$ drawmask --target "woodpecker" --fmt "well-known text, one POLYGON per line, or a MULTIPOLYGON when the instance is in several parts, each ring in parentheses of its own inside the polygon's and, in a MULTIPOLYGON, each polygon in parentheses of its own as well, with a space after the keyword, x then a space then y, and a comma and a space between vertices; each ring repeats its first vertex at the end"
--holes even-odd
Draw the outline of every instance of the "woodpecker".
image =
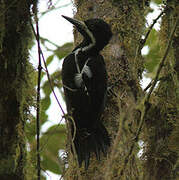
POLYGON ((83 161, 85 165, 85 169, 88 169, 91 154, 95 154, 97 159, 100 160, 100 155, 102 152, 105 156, 110 145, 110 138, 108 133, 101 120, 101 116, 104 110, 107 90, 107 74, 104 60, 102 55, 100 55, 100 51, 108 44, 111 37, 112 37, 112 33, 109 25, 101 19, 89 19, 83 22, 66 16, 61 16, 68 21, 73 24, 79 33, 83 36, 83 40, 64 60, 62 67, 62 80, 64 91, 65 98, 67 109, 68 114, 72 117, 73 121, 71 124, 71 134, 74 140, 74 145, 78 160, 79 165, 81 168, 83 161))

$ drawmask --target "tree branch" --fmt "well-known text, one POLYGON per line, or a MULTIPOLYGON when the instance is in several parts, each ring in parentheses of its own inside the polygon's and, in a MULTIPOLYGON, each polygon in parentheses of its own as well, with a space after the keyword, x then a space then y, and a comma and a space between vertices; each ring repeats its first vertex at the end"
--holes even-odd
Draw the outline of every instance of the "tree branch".
POLYGON ((158 16, 157 18, 153 20, 153 22, 150 26, 147 33, 146 34, 144 39, 142 39, 142 41, 140 49, 141 50, 145 44, 148 37, 150 33, 153 28, 153 27, 161 16, 165 13, 166 9, 164 9, 158 16))
POLYGON ((43 45, 45 41, 51 44, 57 48, 61 47, 48 39, 41 37, 40 38, 40 39, 43 45))
POLYGON ((140 43, 136 51, 136 54, 135 59, 136 59, 144 46, 148 37, 150 33, 153 28, 153 27, 160 17, 165 13, 166 9, 164 9, 158 16, 157 18, 153 20, 153 22, 148 29, 148 30, 144 38, 145 39, 141 39, 140 43))
POLYGON ((72 3, 67 3, 69 4, 62 5, 58 7, 51 6, 53 7, 51 8, 50 8, 47 10, 41 13, 41 14, 40 18, 47 14, 48 13, 54 11, 52 10, 57 10, 68 6, 72 3))
POLYGON ((118 177, 122 177, 125 169, 128 163, 130 157, 133 151, 135 144, 138 140, 140 134, 143 126, 146 114, 147 114, 149 102, 151 94, 153 91, 158 79, 160 73, 167 57, 173 38, 175 32, 177 27, 178 21, 178 16, 177 18, 171 33, 169 39, 166 50, 162 59, 161 60, 158 68, 154 79, 150 89, 148 94, 144 97, 143 101, 140 103, 139 108, 141 112, 141 114, 140 123, 136 133, 136 135, 132 144, 129 151, 124 160, 124 165, 123 165, 121 170, 120 171, 120 176, 118 177))
POLYGON ((169 52, 170 47, 173 39, 174 34, 176 30, 178 22, 178 16, 176 20, 176 21, 170 35, 166 50, 164 55, 161 61, 160 62, 159 66, 156 73, 155 78, 152 80, 153 82, 148 94, 147 95, 146 100, 148 103, 152 92, 154 89, 159 77, 161 71, 163 66, 164 66, 165 61, 169 52))

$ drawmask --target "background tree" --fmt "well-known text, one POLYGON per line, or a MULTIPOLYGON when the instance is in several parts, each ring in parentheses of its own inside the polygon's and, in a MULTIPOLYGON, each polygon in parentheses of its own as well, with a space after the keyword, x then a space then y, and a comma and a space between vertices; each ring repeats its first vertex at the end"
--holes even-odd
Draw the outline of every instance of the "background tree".
POLYGON ((178 11, 179 9, 179 5, 177 1, 167 1, 165 6, 166 12, 162 18, 161 29, 156 35, 158 36, 156 39, 159 45, 160 45, 159 54, 161 58, 159 66, 156 69, 161 67, 161 72, 158 78, 159 83, 157 87, 152 95, 150 103, 150 107, 146 115, 145 122, 145 139, 144 137, 145 147, 144 145, 145 152, 142 158, 145 158, 144 175, 143 179, 160 179, 164 180, 171 179, 179 179, 178 169, 179 165, 178 162, 179 144, 178 140, 179 136, 179 129, 178 131, 179 123, 179 111, 178 107, 179 103, 179 78, 178 74, 179 70, 178 62, 179 58, 178 58, 177 52, 179 45, 179 33, 178 21, 179 15, 178 11), (168 49, 168 55, 164 63, 161 63, 165 56, 168 49))
MULTIPOLYGON (((36 98, 35 87, 37 84, 37 77, 34 69, 29 61, 29 51, 34 44, 33 41, 32 28, 30 25, 33 17, 33 13, 36 12, 36 0, 34 3, 14 0, 16 1, 0 1, 0 59, 1 63, 0 68, 0 92, 1 96, 0 101, 0 137, 1 141, 0 148, 0 179, 5 180, 20 179, 33 179, 37 178, 36 175, 37 168, 36 161, 36 118, 31 114, 34 106, 36 108, 35 96, 36 98)), ((50 127, 47 132, 41 135, 41 159, 42 157, 41 167, 43 171, 50 170, 61 175, 61 169, 59 168, 58 153, 59 149, 64 149, 65 145, 65 126, 63 125, 50 127), (60 139, 59 144, 55 143, 60 139)), ((49 119, 45 112, 49 107, 51 103, 50 96, 52 90, 51 90, 48 82, 44 82, 41 87, 44 93, 44 97, 41 101, 41 114, 40 112, 41 126, 49 119)), ((66 43, 63 47, 57 46, 52 55, 46 61, 47 65, 50 65, 54 57, 57 56, 61 59, 68 54, 72 47, 72 43, 66 43)), ((60 86, 60 71, 52 73, 51 77, 53 81, 53 87, 60 86)), ((42 38, 41 40, 42 44, 48 40, 42 38)), ((43 71, 41 78, 43 78, 45 74, 43 71)))
POLYGON ((26 153, 26 143, 24 130, 26 122, 29 118, 30 111, 29 107, 33 105, 33 94, 34 96, 33 87, 33 81, 32 74, 33 70, 32 66, 28 63, 28 51, 30 46, 31 38, 31 33, 29 24, 30 16, 30 8, 33 4, 29 1, 19 0, 21 1, 12 1, 9 0, 5 1, 0 1, 0 63, 1 61, 0 70, 0 137, 1 141, 0 146, 0 179, 5 180, 9 180, 14 179, 21 180, 25 179, 26 153))

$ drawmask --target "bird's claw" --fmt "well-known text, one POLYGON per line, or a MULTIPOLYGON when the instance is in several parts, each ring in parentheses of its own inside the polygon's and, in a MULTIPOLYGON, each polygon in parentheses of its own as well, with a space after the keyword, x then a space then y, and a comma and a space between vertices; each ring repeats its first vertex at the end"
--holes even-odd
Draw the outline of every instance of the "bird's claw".
POLYGON ((114 92, 113 87, 114 86, 108 86, 107 89, 107 95, 108 97, 113 96, 117 97, 117 94, 114 92))

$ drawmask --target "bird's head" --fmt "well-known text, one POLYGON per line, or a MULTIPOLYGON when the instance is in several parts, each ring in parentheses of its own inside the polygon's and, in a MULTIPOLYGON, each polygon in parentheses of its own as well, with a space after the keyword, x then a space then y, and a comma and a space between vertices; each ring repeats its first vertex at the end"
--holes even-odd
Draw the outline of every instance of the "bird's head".
POLYGON ((83 22, 84 21, 75 20, 77 19, 70 18, 66 16, 61 16, 63 17, 67 20, 74 25, 84 38, 85 43, 89 46, 90 44, 94 44, 92 46, 92 48, 98 51, 102 50, 108 43, 111 37, 112 37, 112 33, 110 27, 106 22, 101 19, 89 19, 83 22))

